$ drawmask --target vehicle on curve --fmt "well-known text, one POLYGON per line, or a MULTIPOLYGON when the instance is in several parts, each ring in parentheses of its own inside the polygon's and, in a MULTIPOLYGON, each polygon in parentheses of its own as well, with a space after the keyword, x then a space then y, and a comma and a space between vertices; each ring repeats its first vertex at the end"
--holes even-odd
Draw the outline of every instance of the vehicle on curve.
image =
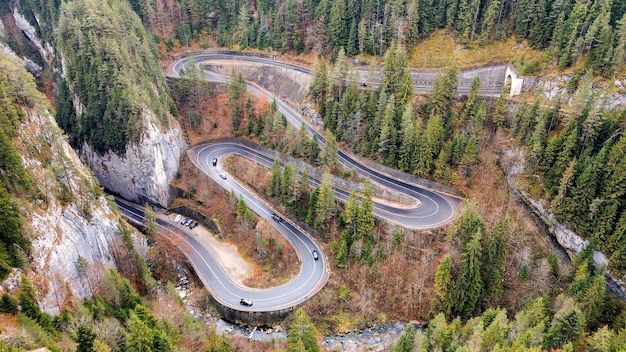
POLYGON ((319 254, 317 250, 315 249, 313 249, 312 254, 312 255, 314 259, 314 260, 318 260, 319 258, 319 254))
POLYGON ((252 306, 253 304, 252 300, 245 298, 241 298, 240 303, 241 305, 248 306, 252 306))
POLYGON ((225 174, 220 172, 219 175, 219 177, 225 180, 226 179, 226 175, 225 174))
POLYGON ((217 160, 218 162, 217 158, 213 158, 212 161, 212 165, 215 166, 217 165, 217 160))
POLYGON ((274 221, 281 222, 283 222, 283 218, 275 213, 272 213, 272 217, 274 221))

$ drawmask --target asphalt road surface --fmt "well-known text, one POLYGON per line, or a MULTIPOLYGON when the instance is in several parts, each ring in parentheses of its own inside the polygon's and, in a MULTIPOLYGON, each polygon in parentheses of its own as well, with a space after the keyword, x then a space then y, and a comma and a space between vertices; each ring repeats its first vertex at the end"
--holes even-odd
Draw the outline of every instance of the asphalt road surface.
MULTIPOLYGON (((322 250, 308 235, 304 234, 286 220, 275 225, 280 232, 287 237, 298 254, 300 262, 293 265, 300 265, 300 271, 294 279, 282 285, 267 289, 258 289, 243 287, 236 284, 230 279, 212 253, 186 230, 157 218, 157 224, 162 232, 176 245, 183 251, 190 261, 198 276, 214 298, 223 305, 235 309, 245 311, 276 311, 290 308, 299 305, 311 297, 323 287, 328 279, 327 262, 322 250), (241 298, 252 299, 252 306, 240 305, 241 298), (319 252, 318 260, 314 259, 312 254, 313 248, 319 252)), ((142 209, 118 200, 117 204, 123 215, 138 222, 143 222, 144 214, 142 209)), ((255 205, 249 204, 264 217, 271 216, 271 211, 260 202, 255 205)))
MULTIPOLYGON (((474 77, 480 77, 481 85, 478 92, 479 95, 498 96, 500 94, 505 82, 506 77, 506 65, 499 64, 470 69, 462 69, 457 76, 458 83, 457 94, 469 94, 474 77)), ((193 57, 198 64, 214 61, 230 61, 260 64, 271 66, 294 71, 305 74, 310 75, 311 71, 309 68, 285 62, 262 56, 260 57, 218 53, 196 53, 193 57)), ((433 83, 440 71, 436 70, 417 70, 410 72, 414 82, 414 89, 418 92, 431 92, 433 83)), ((354 69, 357 73, 359 80, 358 85, 362 87, 365 85, 375 88, 379 85, 381 77, 380 72, 374 72, 371 75, 368 70, 358 69, 354 69)), ((181 69, 187 66, 192 57, 190 56, 182 58, 174 63, 168 70, 167 75, 176 78, 180 77, 181 69)), ((219 80, 214 77, 210 80, 225 82, 226 77, 219 80)))
MULTIPOLYGON (((324 286, 329 276, 327 257, 320 246, 309 236, 280 214, 283 221, 272 220, 276 211, 237 182, 236 178, 223 170, 221 162, 226 155, 239 154, 271 167, 273 159, 245 146, 231 143, 212 143, 191 148, 191 158, 195 165, 227 191, 243 198, 251 210, 274 224, 276 228, 291 244, 298 255, 300 270, 296 277, 283 285, 267 289, 255 289, 242 287, 232 282, 212 254, 188 232, 175 225, 159 220, 158 224, 173 242, 186 254, 206 288, 218 302, 231 308, 244 311, 274 311, 288 309, 298 305, 310 298, 324 286), (251 307, 240 304, 241 298, 250 299, 253 303, 251 307), (319 253, 317 261, 312 256, 313 249, 319 253), (213 159, 218 159, 214 166, 213 159)), ((462 200, 446 194, 426 189, 371 169, 361 164, 343 152, 339 152, 339 160, 347 169, 355 169, 359 175, 367 177, 374 182, 417 199, 416 206, 396 206, 386 203, 374 203, 374 215, 409 228, 418 229, 434 228, 450 223, 462 200)), ((299 66, 263 58, 217 54, 205 54, 194 57, 197 63, 228 59, 276 65, 310 75, 310 70, 299 66)), ((298 127, 304 122, 297 109, 276 98, 278 108, 288 121, 298 127)), ((143 210, 118 201, 119 208, 124 215, 137 221, 143 221, 143 210)), ((168 73, 169 77, 177 77, 191 60, 188 56, 174 63, 168 73)), ((275 100, 272 94, 257 86, 248 82, 247 89, 256 96, 266 96, 268 100, 275 100)), ((205 79, 226 83, 230 78, 205 71, 205 79)), ((324 143, 323 136, 305 122, 309 134, 316 134, 320 145, 324 143)), ((347 200, 350 191, 335 189, 338 200, 347 200)), ((319 180, 311 179, 313 185, 319 184, 319 180)))

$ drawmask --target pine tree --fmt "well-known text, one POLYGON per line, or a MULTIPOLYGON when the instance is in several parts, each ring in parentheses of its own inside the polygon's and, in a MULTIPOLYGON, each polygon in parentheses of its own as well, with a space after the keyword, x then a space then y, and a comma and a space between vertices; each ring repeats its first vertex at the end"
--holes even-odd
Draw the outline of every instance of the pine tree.
POLYGON ((606 297, 606 287, 605 268, 601 268, 592 278, 586 293, 580 302, 580 308, 584 315, 589 331, 595 331, 600 325, 599 319, 602 315, 606 297))
POLYGON ((417 149, 418 132, 418 128, 414 119, 412 104, 407 104, 407 106, 402 117, 401 129, 402 137, 400 138, 402 142, 398 154, 398 168, 403 171, 412 171, 414 168, 414 155, 417 149))
POLYGON ((484 286, 483 291, 483 302, 485 307, 493 306, 494 301, 502 295, 503 291, 503 287, 506 252, 508 242, 509 230, 509 221, 506 217, 503 221, 496 221, 487 234, 484 255, 482 262, 481 274, 484 286))
POLYGON ((444 137, 444 121, 437 115, 433 113, 428 120, 426 127, 418 143, 418 151, 416 156, 415 167, 413 173, 423 177, 431 175, 434 165, 434 160, 442 149, 444 137))
POLYGON ((271 172, 270 191, 272 196, 278 196, 281 194, 282 184, 281 186, 282 175, 282 171, 279 163, 276 159, 272 165, 271 172))
POLYGON ((323 176, 319 189, 319 193, 315 207, 316 214, 315 221, 315 225, 320 228, 325 229, 328 227, 328 221, 334 217, 336 209, 336 202, 334 192, 332 188, 332 177, 328 169, 326 169, 323 176))
POLYGON ((294 165, 289 163, 284 167, 281 183, 281 199, 289 211, 293 211, 294 202, 297 198, 293 196, 298 190, 297 183, 295 177, 296 171, 294 165))
POLYGON ((308 95, 317 105, 320 113, 322 116, 326 113, 322 108, 326 99, 327 94, 326 90, 329 84, 329 79, 327 70, 326 65, 324 60, 317 57, 314 65, 314 69, 312 73, 312 80, 309 86, 308 95))
POLYGON ((317 136, 315 133, 310 141, 308 148, 309 162, 314 166, 318 165, 319 161, 319 156, 320 152, 318 142, 317 136))
POLYGON ((381 130, 379 140, 378 156, 381 161, 388 165, 394 165, 396 160, 397 127, 394 122, 395 112, 395 97, 392 95, 389 100, 383 116, 381 130))
POLYGON ((324 144, 321 153, 320 157, 322 165, 324 165, 334 171, 339 167, 337 159, 338 157, 338 149, 337 142, 334 135, 330 130, 326 130, 324 137, 324 144))
POLYGON ((357 192, 353 190, 350 194, 349 198, 345 206, 345 216, 344 216, 346 223, 352 227, 354 233, 356 230, 356 220, 359 208, 358 198, 356 193, 357 192))
POLYGON ((413 350, 416 332, 412 325, 408 324, 403 331, 398 340, 398 341, 392 350, 392 352, 412 352, 413 350))
POLYGON ((77 335, 76 340, 78 345, 75 352, 92 352, 94 348, 94 342, 96 338, 96 335, 91 328, 86 325, 82 324, 76 330, 77 335))
POLYGON ((584 316, 580 310, 572 300, 571 298, 567 298, 564 302, 555 315, 549 328, 544 336, 543 346, 549 349, 560 348, 570 342, 575 343, 579 342, 582 337, 585 325, 584 316))
POLYGON ((333 5, 331 9, 328 24, 328 30, 329 40, 332 45, 337 49, 342 47, 346 47, 348 35, 348 26, 346 16, 346 5, 345 0, 338 0, 333 2, 333 5))
POLYGON ((436 271, 434 281, 435 301, 435 310, 441 311, 447 315, 450 314, 452 299, 453 288, 452 273, 451 274, 452 266, 452 262, 450 256, 446 255, 439 264, 436 271))
POLYGON ((373 212, 374 208, 372 198, 373 193, 369 179, 366 179, 362 198, 360 207, 358 209, 356 220, 356 228, 357 226, 356 236, 359 238, 367 236, 370 240, 373 236, 373 232, 375 227, 375 216, 373 212))
POLYGON ((144 232, 147 237, 149 243, 154 243, 154 237, 157 233, 158 229, 157 219, 156 218, 156 214, 148 204, 146 204, 144 212, 144 232))
POLYGON ((311 352, 319 352, 320 350, 316 336, 317 332, 315 327, 308 316, 301 307, 296 310, 294 319, 289 328, 287 340, 288 344, 288 351, 298 351, 298 348, 304 347, 304 351, 311 352))
POLYGON ((477 312, 479 308, 478 304, 483 294, 483 284, 481 276, 481 261, 483 248, 482 245, 483 229, 478 228, 464 248, 459 266, 459 271, 454 286, 452 313, 463 318, 470 318, 477 312))
POLYGON ((127 351, 134 352, 147 352, 152 351, 152 348, 154 340, 154 333, 151 328, 139 319, 140 318, 131 310, 128 322, 128 331, 126 339, 126 345, 127 351))
POLYGON ((452 67, 446 71, 437 75, 433 83, 433 87, 432 92, 429 97, 428 108, 430 112, 430 116, 437 116, 445 122, 449 121, 451 113, 451 102, 458 85, 457 77, 459 70, 457 67, 452 67))

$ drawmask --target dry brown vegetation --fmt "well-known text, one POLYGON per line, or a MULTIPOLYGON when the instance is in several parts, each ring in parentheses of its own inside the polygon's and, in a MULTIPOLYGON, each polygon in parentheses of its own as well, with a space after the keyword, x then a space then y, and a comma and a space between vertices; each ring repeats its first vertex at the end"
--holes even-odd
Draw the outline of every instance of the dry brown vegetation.
MULTIPOLYGON (((372 266, 361 264, 353 259, 349 261, 347 268, 339 269, 334 266, 334 255, 329 243, 322 243, 325 253, 331 257, 331 279, 324 289, 306 303, 304 307, 322 333, 350 331, 364 327, 373 322, 398 319, 426 321, 431 318, 434 273, 441 259, 449 253, 457 264, 460 250, 453 244, 445 241, 445 228, 434 231, 411 231, 380 222, 376 229, 377 242, 385 244, 386 257, 372 266), (401 231, 404 239, 399 249, 391 246, 392 234, 397 230, 401 231)), ((527 299, 556 289, 567 270, 561 266, 561 273, 555 277, 551 272, 545 257, 552 251, 564 263, 568 262, 566 257, 536 224, 523 205, 511 197, 503 173, 497 164, 498 153, 515 142, 506 134, 490 135, 481 146, 480 163, 474 166, 467 176, 459 170, 455 170, 458 180, 456 187, 470 198, 476 200, 481 215, 489 229, 494 221, 508 216, 512 222, 505 272, 504 293, 497 303, 514 312, 527 299), (519 280, 519 270, 526 265, 531 270, 531 279, 526 281, 519 280)), ((264 280, 267 286, 275 284, 265 281, 273 279, 273 271, 255 257, 254 243, 251 239, 257 230, 269 237, 272 232, 271 226, 261 220, 255 230, 245 229, 234 220, 235 201, 217 185, 203 175, 185 159, 180 168, 182 177, 173 184, 177 187, 196 190, 192 198, 175 200, 173 206, 185 205, 199 209, 206 215, 216 220, 228 234, 227 238, 240 248, 242 255, 255 260, 259 274, 247 284, 261 286, 264 280)), ((229 117, 226 93, 207 98, 200 126, 193 130, 187 129, 189 140, 192 144, 208 139, 233 135, 229 117)), ((270 170, 242 157, 230 157, 227 166, 232 174, 260 192, 269 188, 270 170)), ((288 267, 297 260, 272 262, 273 268, 288 267)), ((257 114, 267 108, 265 103, 259 103, 257 114)), ((190 125, 183 114, 180 121, 185 127, 190 125)), ((337 239, 339 234, 332 231, 330 242, 337 239)), ((426 100, 421 96, 415 99, 418 105, 426 100)))
POLYGON ((217 223, 225 240, 234 244, 238 247, 241 255, 256 266, 253 277, 246 281, 246 284, 252 287, 266 287, 286 282, 294 276, 299 270, 297 257, 291 247, 272 227, 267 225, 266 221, 255 215, 255 226, 251 227, 236 221, 236 207, 237 199, 226 192, 217 184, 193 165, 188 159, 184 158, 179 169, 182 177, 174 182, 173 186, 186 190, 188 197, 175 199, 171 205, 173 207, 185 206, 198 211, 217 223), (262 236, 268 244, 269 256, 261 255, 257 247, 256 236, 262 236), (278 253, 276 246, 283 246, 282 254, 278 253))

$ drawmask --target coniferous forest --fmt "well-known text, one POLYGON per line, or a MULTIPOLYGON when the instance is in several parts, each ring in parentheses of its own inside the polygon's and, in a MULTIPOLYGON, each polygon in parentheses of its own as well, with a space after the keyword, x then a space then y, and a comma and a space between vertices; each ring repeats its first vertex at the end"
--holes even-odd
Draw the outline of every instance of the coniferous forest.
MULTIPOLYGON (((341 47, 349 57, 359 54, 382 56, 393 43, 399 42, 410 52, 420 40, 426 38, 436 30, 443 29, 461 45, 477 46, 514 36, 518 41, 527 40, 531 47, 548 51, 544 62, 556 63, 560 70, 583 63, 586 70, 608 78, 620 70, 626 55, 626 2, 622 0, 451 0, 404 0, 398 1, 376 0, 346 0, 336 1, 324 0, 286 1, 260 0, 251 2, 239 0, 176 0, 175 5, 157 8, 155 1, 130 0, 132 6, 148 26, 161 34, 170 47, 176 38, 184 45, 207 35, 213 37, 219 46, 230 47, 268 49, 298 54, 313 51, 320 55, 336 54, 341 47), (170 25, 173 36, 163 29, 170 25)), ((528 69, 533 73, 539 66, 528 69)))
MULTIPOLYGON (((257 110, 241 75, 234 75, 226 93, 233 135, 243 136, 307 162, 316 167, 327 166, 319 187, 312 191, 293 165, 273 165, 267 195, 292 215, 324 236, 333 269, 342 272, 358 266, 373 284, 390 278, 380 278, 386 260, 404 249, 402 231, 387 234, 372 212, 372 190, 366 181, 361 199, 354 191, 344 205, 333 198, 331 174, 349 178, 351 170, 342 170, 335 157, 339 146, 392 168, 450 186, 471 189, 472 176, 480 169, 482 153, 503 134, 524 151, 525 171, 518 184, 591 245, 563 269, 553 255, 533 259, 545 266, 522 264, 515 273, 505 271, 510 249, 511 217, 483 219, 474 200, 464 203, 462 213, 441 234, 450 253, 437 257, 436 271, 429 277, 430 296, 421 313, 408 309, 406 314, 428 316, 428 327, 418 333, 409 324, 393 351, 435 350, 532 351, 550 350, 619 351, 626 346, 626 316, 623 303, 608 293, 603 269, 622 275, 626 267, 626 111, 608 111, 598 103, 598 89, 592 89, 594 81, 607 90, 617 90, 610 82, 623 78, 626 56, 626 0, 250 0, 71 0, 9 1, 35 24, 39 37, 55 45, 57 68, 66 65, 65 78, 54 72, 56 120, 76 149, 86 142, 98 153, 123 153, 129 144, 137 143, 145 112, 150 109, 165 130, 171 115, 187 119, 192 130, 201 124, 200 99, 218 94, 198 83, 201 72, 193 70, 169 88, 163 77, 157 45, 167 51, 196 46, 262 50, 275 53, 317 56, 307 97, 323 122, 326 144, 320 149, 315 138, 310 139, 305 130, 291 127, 272 103, 266 111, 257 110), (435 32, 454 39, 456 44, 469 49, 512 38, 544 52, 541 58, 521 70, 527 75, 547 70, 569 73, 568 90, 577 94, 570 102, 547 102, 535 97, 513 103, 501 96, 489 98, 478 95, 481 82, 476 79, 468 96, 456 97, 458 66, 454 62, 436 78, 431 95, 415 97, 409 66, 414 49, 435 32), (382 82, 379 88, 358 86, 348 74, 355 56, 381 61, 382 82), (504 297, 514 284, 528 282, 542 269, 553 285, 514 308, 504 297), (593 249, 601 250, 610 259, 609 268, 593 268, 593 249)), ((13 316, 39 340, 28 343, 0 342, 0 349, 46 346, 55 351, 66 345, 86 351, 97 350, 136 351, 198 349, 213 351, 237 350, 229 341, 185 314, 157 319, 150 309, 157 287, 145 261, 135 252, 130 282, 114 270, 102 273, 90 298, 72 304, 74 310, 53 318, 39 309, 32 283, 24 278, 19 295, 2 295, 0 311, 13 316), (65 333, 72 341, 58 342, 65 333)), ((42 100, 31 81, 21 84, 9 58, 0 57, 0 111, 0 278, 7 277, 13 268, 26 267, 31 246, 19 208, 30 202, 47 202, 20 158, 16 129, 33 99, 42 100)), ((298 310, 290 324, 288 351, 318 351, 318 334, 304 310, 298 310)), ((255 217, 242 199, 236 201, 236 221, 252 228, 255 217)), ((327 295, 343 302, 358 294, 354 288, 343 284, 327 295)), ((70 202, 72 194, 59 175, 55 190, 62 202, 70 202)), ((373 296, 368 303, 393 305, 404 298, 373 296)), ((169 304, 185 311, 172 287, 167 287, 169 304)), ((129 230, 124 229, 124 242, 132 249, 129 230)))

